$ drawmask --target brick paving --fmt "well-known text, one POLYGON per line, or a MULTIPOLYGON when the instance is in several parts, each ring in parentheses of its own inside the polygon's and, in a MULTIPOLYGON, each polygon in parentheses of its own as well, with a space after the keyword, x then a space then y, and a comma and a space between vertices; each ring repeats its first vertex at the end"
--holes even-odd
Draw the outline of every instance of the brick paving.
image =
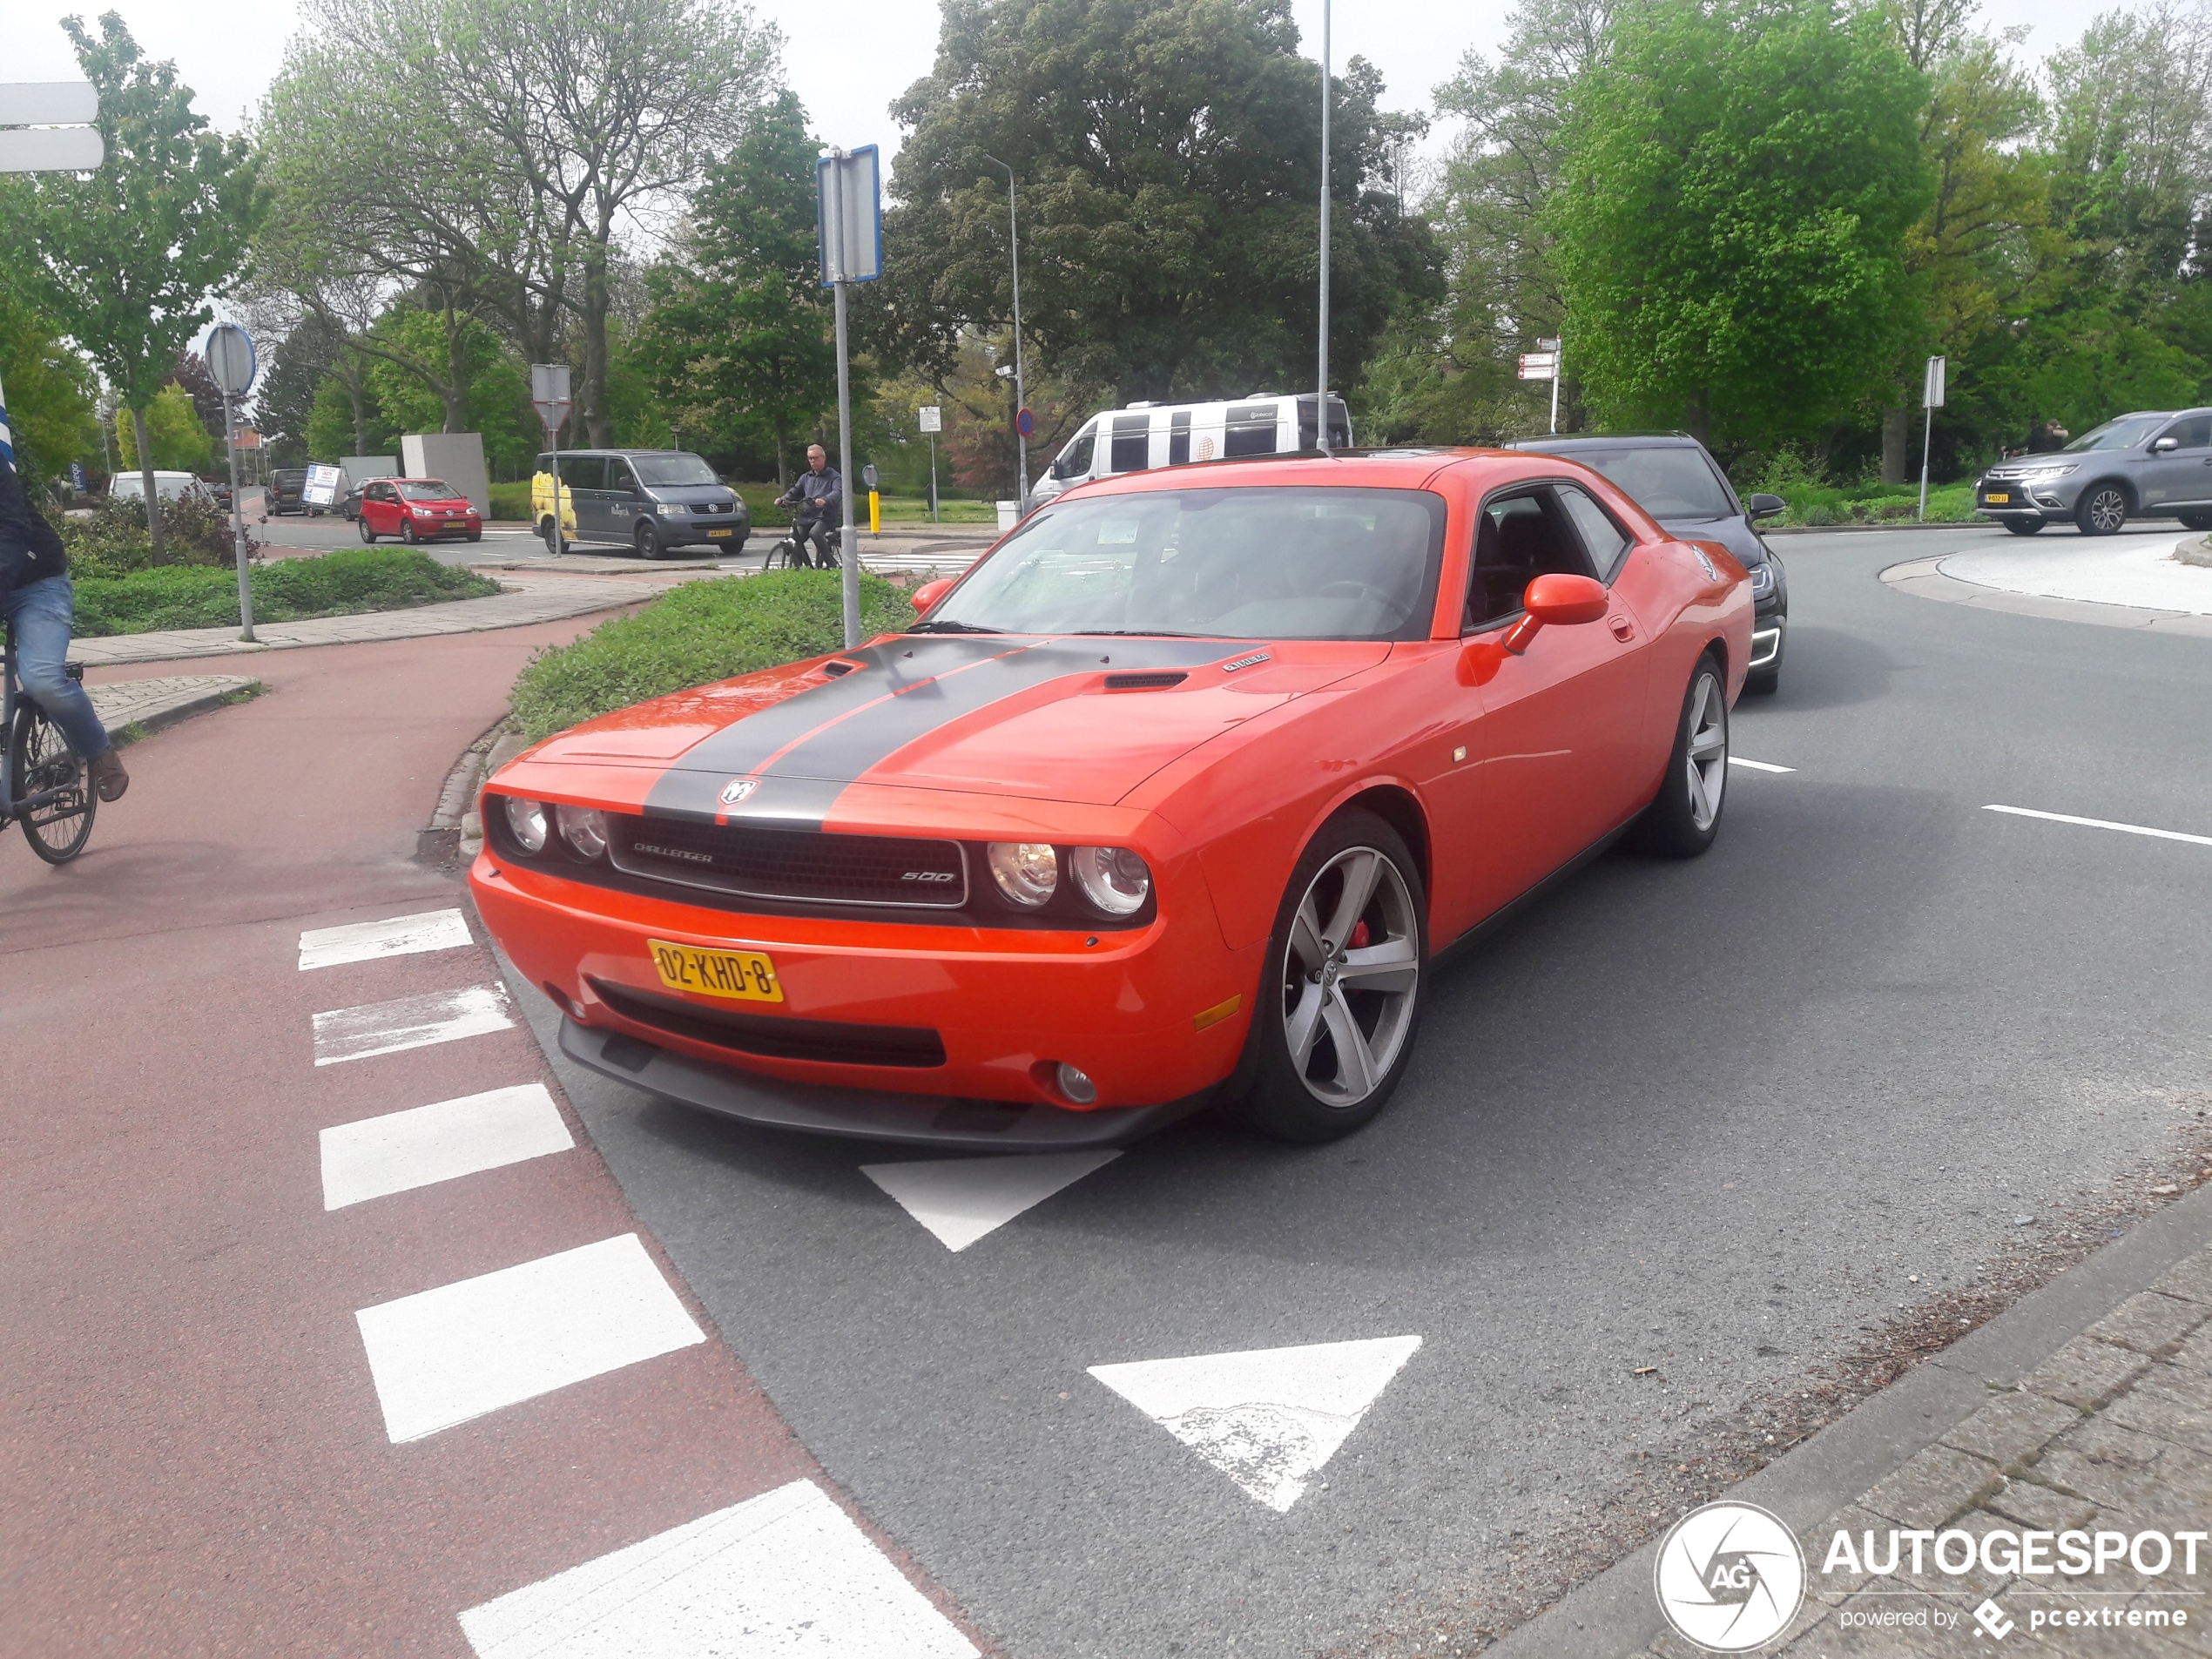
MULTIPOLYGON (((2212 1541, 2201 1542, 2194 1576, 2178 1542, 2163 1570, 2146 1573, 2122 1558, 2098 1575, 1935 1570, 1932 1556, 1913 1574, 1909 1540, 1894 1574, 1823 1570, 1838 1530, 1885 1554, 1892 1529, 1961 1530, 1978 1542, 1993 1530, 2176 1534, 2212 1529, 2212 1249, 2190 1256, 2054 1352, 2011 1389, 1991 1388, 1988 1402, 1820 1524, 1797 1532, 1808 1573, 1806 1602, 1792 1625, 1763 1651, 1798 1659, 1909 1659, 2015 1652, 2157 1659, 2212 1655, 2212 1541), (2096 1624, 2036 1630, 2032 1615, 2071 1613, 2096 1624), (2003 1635, 1984 1635, 1973 1615, 1986 1600, 1995 1602, 2003 1635), (2152 1615, 2187 1622, 2158 1629, 2140 1621, 2152 1615)), ((1639 1651, 1649 1659, 1689 1659, 1701 1651, 1670 1633, 1639 1651)))
POLYGON ((116 732, 134 725, 149 730, 224 704, 232 696, 253 687, 259 682, 246 675, 185 675, 160 677, 85 687, 103 725, 116 732))

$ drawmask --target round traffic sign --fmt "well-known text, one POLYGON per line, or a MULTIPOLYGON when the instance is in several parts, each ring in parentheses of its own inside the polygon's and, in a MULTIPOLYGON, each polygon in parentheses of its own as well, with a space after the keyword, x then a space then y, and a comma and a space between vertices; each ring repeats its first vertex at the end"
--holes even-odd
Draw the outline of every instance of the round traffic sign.
POLYGON ((1021 436, 1026 439, 1035 435, 1035 419, 1031 410, 1024 407, 1017 412, 1016 427, 1021 436))
POLYGON ((219 390, 232 397, 242 396, 251 386, 258 368, 253 344, 245 330, 234 324, 224 323, 211 330, 203 354, 211 374, 219 390))

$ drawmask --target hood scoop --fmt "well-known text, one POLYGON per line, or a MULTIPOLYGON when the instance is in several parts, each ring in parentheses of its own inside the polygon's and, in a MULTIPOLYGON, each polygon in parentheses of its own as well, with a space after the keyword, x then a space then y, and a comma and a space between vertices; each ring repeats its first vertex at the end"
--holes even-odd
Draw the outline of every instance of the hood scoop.
POLYGON ((1178 671, 1112 672, 1104 677, 1104 689, 1109 691, 1130 691, 1167 689, 1181 684, 1190 677, 1187 672, 1178 671))

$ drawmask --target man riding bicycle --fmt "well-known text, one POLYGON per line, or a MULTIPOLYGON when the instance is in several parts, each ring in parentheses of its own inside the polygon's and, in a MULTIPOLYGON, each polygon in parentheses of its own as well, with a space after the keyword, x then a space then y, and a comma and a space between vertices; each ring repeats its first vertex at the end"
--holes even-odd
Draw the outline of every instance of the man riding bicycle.
POLYGON ((799 563, 806 563, 806 544, 811 538, 815 550, 813 563, 823 570, 833 567, 838 560, 832 551, 832 531, 841 529, 842 481, 838 472, 828 465, 826 451, 820 445, 812 445, 807 451, 808 469, 777 502, 779 505, 795 509, 791 544, 799 563))
POLYGON ((4 408, 0 408, 0 614, 12 628, 16 671, 22 691, 39 705, 59 730, 73 752, 89 765, 91 780, 102 802, 120 799, 130 779, 85 691, 66 674, 65 664, 73 620, 73 590, 67 573, 67 557, 57 531, 29 501, 16 469, 14 451, 4 408))

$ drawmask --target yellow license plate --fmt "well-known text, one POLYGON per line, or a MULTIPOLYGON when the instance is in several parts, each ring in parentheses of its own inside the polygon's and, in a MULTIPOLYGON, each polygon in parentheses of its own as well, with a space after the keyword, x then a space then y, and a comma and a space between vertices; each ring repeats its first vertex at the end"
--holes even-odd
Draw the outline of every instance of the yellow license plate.
POLYGON ((710 949, 649 939, 648 943, 660 981, 670 989, 732 999, 779 1002, 785 1001, 771 959, 761 952, 710 949))
POLYGON ((2009 494, 2005 492, 1989 492, 1985 496, 1985 501, 1991 504, 2006 504, 2009 502, 2009 494))
POLYGON ((732 536, 733 532, 731 529, 711 529, 708 532, 710 538, 726 538, 732 536))

